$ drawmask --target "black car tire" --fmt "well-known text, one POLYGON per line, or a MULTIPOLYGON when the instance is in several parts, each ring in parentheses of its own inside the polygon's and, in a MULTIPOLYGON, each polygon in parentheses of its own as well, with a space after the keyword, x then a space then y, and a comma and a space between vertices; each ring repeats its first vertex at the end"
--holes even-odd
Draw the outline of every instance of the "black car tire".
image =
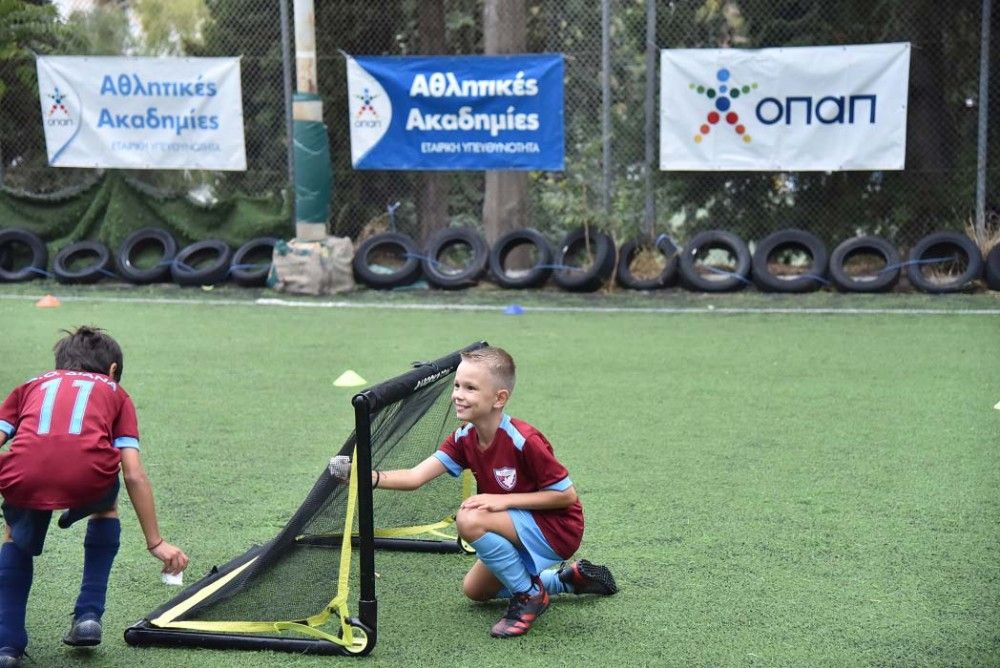
POLYGON ((248 241, 239 247, 233 255, 230 270, 230 276, 235 283, 243 287, 261 287, 265 285, 272 265, 273 249, 279 239, 272 237, 259 237, 248 241), (247 261, 263 253, 268 257, 266 262, 253 263, 247 261))
POLYGON ((435 287, 445 289, 459 289, 474 286, 485 272, 489 257, 489 248, 484 238, 477 230, 467 227, 452 227, 439 230, 430 236, 425 247, 424 256, 421 260, 424 275, 429 284, 435 287), (470 256, 468 264, 457 271, 451 272, 445 270, 445 266, 440 261, 442 254, 455 246, 463 246, 469 248, 470 256))
POLYGON ((118 274, 126 281, 135 284, 146 284, 166 281, 171 274, 171 266, 177 254, 178 245, 171 233, 166 230, 158 228, 145 228, 137 231, 128 236, 122 244, 116 257, 117 269, 118 274), (156 247, 160 253, 159 261, 153 266, 145 269, 133 265, 136 253, 151 247, 156 247))
POLYGON ((799 229, 785 229, 771 233, 759 242, 754 251, 752 261, 752 277, 755 284, 764 291, 787 293, 802 293, 814 291, 828 283, 826 277, 829 260, 828 250, 824 242, 812 233, 799 229), (786 277, 772 273, 769 261, 773 254, 785 250, 803 251, 811 260, 809 269, 804 273, 790 277, 786 277))
POLYGON ((14 282, 31 280, 47 274, 48 252, 45 242, 35 233, 25 229, 17 228, 13 228, 0 231, 0 282, 14 282), (15 253, 11 249, 16 243, 27 247, 30 253, 30 259, 25 266, 18 268, 13 267, 15 253))
POLYGON ((546 238, 538 231, 529 227, 509 232, 498 239, 490 251, 489 264, 494 281, 501 287, 509 289, 520 289, 542 286, 552 273, 552 249, 546 238), (537 263, 520 275, 512 275, 506 267, 506 259, 514 249, 524 245, 533 246, 537 252, 537 263))
POLYGON ((413 239, 406 234, 395 232, 387 232, 374 235, 363 241, 357 249, 352 262, 353 271, 357 280, 366 286, 377 289, 389 289, 414 283, 420 276, 421 269, 419 249, 413 239), (387 272, 381 272, 374 269, 370 259, 378 251, 398 251, 403 257, 403 262, 399 267, 387 272))
POLYGON ((637 237, 628 241, 620 247, 618 254, 618 262, 616 278, 619 284, 623 287, 635 290, 656 290, 671 286, 676 282, 678 271, 678 253, 676 249, 666 236, 662 236, 652 245, 646 237, 637 237), (662 271, 656 276, 651 278, 639 278, 632 273, 630 266, 635 256, 645 248, 654 248, 667 259, 662 271))
POLYGON ((751 254, 745 241, 735 234, 721 230, 709 230, 697 234, 684 246, 679 259, 679 271, 684 284, 692 289, 708 292, 721 292, 742 289, 748 284, 751 265, 751 254), (715 279, 703 277, 698 270, 697 259, 703 249, 719 248, 727 250, 735 259, 734 271, 728 273, 722 278, 715 279))
POLYGON ((869 235, 847 239, 836 247, 830 257, 829 273, 833 283, 840 291, 858 293, 872 293, 889 291, 897 284, 902 271, 899 252, 894 245, 882 237, 869 235), (880 256, 886 265, 872 277, 861 278, 847 273, 846 265, 852 258, 863 254, 880 256))
POLYGON ((982 254, 974 241, 964 234, 953 232, 936 232, 923 237, 911 248, 907 259, 906 272, 909 282, 917 289, 927 293, 940 294, 957 292, 966 288, 982 274, 983 262, 982 254), (959 256, 964 259, 965 267, 959 275, 946 281, 933 280, 923 272, 923 267, 931 261, 938 258, 959 256))
POLYGON ((174 282, 181 286, 213 286, 225 282, 229 274, 233 252, 229 245, 220 240, 209 239, 195 242, 182 249, 176 256, 170 268, 172 278, 174 282))
POLYGON ((99 241, 83 240, 68 245, 60 250, 55 256, 52 269, 57 281, 68 284, 90 284, 95 283, 105 276, 114 276, 111 271, 112 257, 109 248, 99 241), (70 268, 73 263, 84 259, 88 260, 79 268, 70 268))
POLYGON ((565 290, 573 292, 593 292, 601 288, 613 276, 616 259, 616 251, 613 238, 603 231, 587 228, 580 228, 566 234, 559 246, 554 261, 556 268, 552 276, 554 282, 565 290), (577 251, 584 250, 589 246, 593 261, 586 267, 567 266, 567 262, 577 251))
POLYGON ((985 262, 985 281, 988 288, 994 291, 1000 291, 1000 244, 996 244, 988 253, 985 262))

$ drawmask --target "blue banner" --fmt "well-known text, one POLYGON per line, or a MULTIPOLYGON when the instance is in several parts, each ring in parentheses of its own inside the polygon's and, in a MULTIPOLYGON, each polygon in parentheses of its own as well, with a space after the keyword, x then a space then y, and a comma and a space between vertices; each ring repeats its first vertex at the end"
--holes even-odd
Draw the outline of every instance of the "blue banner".
POLYGON ((347 57, 347 69, 352 162, 355 169, 412 170, 564 170, 563 57, 559 54, 509 56, 389 57, 347 57))

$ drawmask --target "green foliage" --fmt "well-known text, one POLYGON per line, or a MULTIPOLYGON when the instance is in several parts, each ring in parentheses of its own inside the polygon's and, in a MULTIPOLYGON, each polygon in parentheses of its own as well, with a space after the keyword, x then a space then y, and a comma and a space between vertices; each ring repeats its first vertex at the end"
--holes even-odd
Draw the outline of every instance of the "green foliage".
POLYGON ((63 52, 73 56, 81 54, 103 56, 117 56, 127 52, 130 48, 135 46, 135 41, 131 35, 128 15, 119 8, 107 5, 99 5, 84 11, 73 11, 68 18, 67 25, 72 27, 82 42, 82 48, 64 48, 63 52))
POLYGON ((145 53, 152 55, 185 55, 185 45, 198 42, 204 25, 210 16, 204 0, 172 0, 168 3, 157 0, 135 0, 132 6, 139 18, 142 28, 145 53))

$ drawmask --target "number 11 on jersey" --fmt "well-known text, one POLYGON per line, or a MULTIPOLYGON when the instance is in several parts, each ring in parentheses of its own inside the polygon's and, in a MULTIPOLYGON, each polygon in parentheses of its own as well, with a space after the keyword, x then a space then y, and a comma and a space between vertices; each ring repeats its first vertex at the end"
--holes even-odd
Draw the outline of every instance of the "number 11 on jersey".
MULTIPOLYGON (((94 381, 76 380, 71 385, 77 389, 77 394, 73 407, 68 432, 70 434, 77 435, 81 434, 84 415, 88 401, 94 385, 94 381)), ((62 382, 63 378, 56 378, 45 382, 39 385, 45 392, 39 418, 38 431, 39 435, 50 433, 52 415, 57 393, 62 382)))

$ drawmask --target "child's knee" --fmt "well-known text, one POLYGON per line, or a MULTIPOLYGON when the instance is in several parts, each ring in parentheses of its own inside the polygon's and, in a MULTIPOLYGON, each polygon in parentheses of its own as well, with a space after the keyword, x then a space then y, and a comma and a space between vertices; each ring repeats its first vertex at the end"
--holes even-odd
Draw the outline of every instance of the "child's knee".
POLYGON ((482 512, 475 510, 470 510, 460 509, 457 514, 456 519, 456 527, 460 537, 467 541, 478 540, 486 531, 482 521, 482 512))

